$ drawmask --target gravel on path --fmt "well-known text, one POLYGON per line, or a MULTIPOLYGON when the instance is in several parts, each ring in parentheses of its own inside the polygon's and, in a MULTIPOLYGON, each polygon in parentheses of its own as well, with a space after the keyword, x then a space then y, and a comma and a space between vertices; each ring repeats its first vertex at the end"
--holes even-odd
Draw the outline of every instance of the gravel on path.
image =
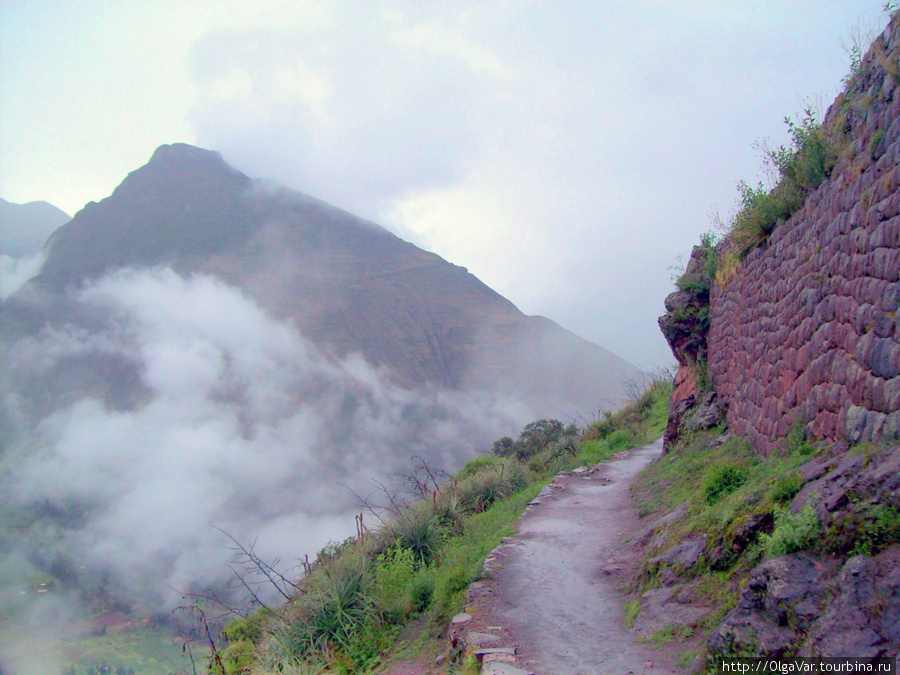
POLYGON ((640 471, 662 452, 661 440, 652 444, 629 450, 596 467, 561 474, 536 499, 518 522, 518 536, 506 540, 486 561, 487 579, 472 585, 469 610, 475 618, 468 630, 484 630, 499 637, 498 645, 516 647, 515 665, 538 675, 625 675, 629 673, 661 674, 677 672, 668 653, 637 642, 624 625, 621 561, 626 542, 639 532, 638 518, 629 495, 629 486, 640 471))

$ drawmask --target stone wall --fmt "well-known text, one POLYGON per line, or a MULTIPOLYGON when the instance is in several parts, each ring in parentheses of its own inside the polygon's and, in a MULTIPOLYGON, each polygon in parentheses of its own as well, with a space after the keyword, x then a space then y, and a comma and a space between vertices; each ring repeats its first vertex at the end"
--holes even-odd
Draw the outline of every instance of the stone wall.
POLYGON ((828 112, 824 123, 842 128, 850 142, 830 178, 809 197, 804 207, 771 235, 766 245, 749 253, 732 279, 711 289, 708 343, 708 374, 721 403, 727 408, 727 422, 736 432, 749 438, 761 452, 771 452, 799 421, 808 424, 812 438, 855 442, 900 436, 900 165, 900 24, 896 19, 870 49, 858 74, 828 112))

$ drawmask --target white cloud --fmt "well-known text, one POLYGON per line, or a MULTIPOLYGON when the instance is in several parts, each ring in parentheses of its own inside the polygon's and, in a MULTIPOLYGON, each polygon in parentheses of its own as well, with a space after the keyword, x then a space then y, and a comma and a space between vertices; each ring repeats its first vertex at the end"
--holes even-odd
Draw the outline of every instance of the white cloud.
POLYGON ((4 300, 15 292, 26 282, 39 273, 46 259, 46 252, 42 251, 31 255, 16 258, 0 253, 0 300, 4 300))
MULTIPOLYGON (((151 394, 142 404, 117 411, 88 396, 43 418, 33 430, 25 430, 12 452, 21 453, 3 488, 19 503, 81 504, 87 509, 88 520, 67 536, 79 559, 97 567, 110 565, 129 589, 147 588, 147 602, 171 601, 175 589, 225 581, 226 541, 217 527, 246 542, 259 537, 261 553, 291 561, 352 530, 353 496, 342 484, 366 495, 376 478, 390 484, 392 473, 409 471, 411 455, 420 455, 437 467, 452 468, 531 418, 520 404, 483 393, 401 389, 357 356, 339 360, 321 353, 288 324, 273 319, 242 293, 209 276, 181 277, 169 270, 127 271, 102 279, 79 293, 81 306, 109 313, 101 328, 55 330, 22 340, 9 351, 13 380, 66 359, 93 353, 126 354, 140 366, 140 378, 151 394), (292 527, 291 537, 278 536, 292 527)), ((21 399, 40 394, 22 386, 15 392, 21 399)))
POLYGON ((709 227, 709 211, 730 209, 738 179, 754 179, 759 164, 751 144, 759 137, 785 138, 781 119, 802 107, 801 97, 831 100, 849 64, 840 44, 860 16, 864 25, 881 23, 881 2, 693 2, 506 3, 318 2, 179 2, 78 5, 49 2, 2 8, 10 39, 3 42, 1 132, 2 186, 23 194, 14 200, 47 199, 71 210, 88 198, 100 199, 162 143, 183 140, 214 148, 245 173, 278 181, 393 228, 471 271, 528 312, 539 312, 638 363, 665 361, 668 352, 654 321, 671 286, 666 268, 709 227))

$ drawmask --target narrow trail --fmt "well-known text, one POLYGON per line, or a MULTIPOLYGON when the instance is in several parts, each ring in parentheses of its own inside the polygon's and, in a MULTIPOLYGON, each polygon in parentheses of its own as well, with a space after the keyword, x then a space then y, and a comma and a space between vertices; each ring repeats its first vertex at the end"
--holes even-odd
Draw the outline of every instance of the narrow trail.
MULTIPOLYGON (((661 441, 622 454, 590 471, 561 474, 518 521, 518 535, 509 539, 485 562, 491 578, 472 585, 469 599, 473 620, 467 631, 477 637, 481 630, 498 637, 503 644, 516 646, 515 666, 538 675, 588 675, 640 673, 654 674, 678 672, 664 652, 637 642, 624 625, 621 567, 615 561, 622 552, 622 544, 639 533, 638 517, 630 501, 629 487, 636 475, 661 452, 661 441)), ((489 672, 514 672, 498 665, 489 672)))

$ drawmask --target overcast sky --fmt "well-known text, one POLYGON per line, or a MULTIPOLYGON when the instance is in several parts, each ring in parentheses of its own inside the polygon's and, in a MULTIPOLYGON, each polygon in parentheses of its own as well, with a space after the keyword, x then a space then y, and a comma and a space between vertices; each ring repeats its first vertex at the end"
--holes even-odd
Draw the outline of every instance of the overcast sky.
POLYGON ((783 119, 812 103, 824 112, 850 67, 844 47, 858 28, 880 30, 884 23, 881 0, 831 0, 519 2, 332 2, 217 0, 2 0, 0 12, 0 197, 16 202, 46 200, 74 215, 86 202, 104 198, 161 143, 186 142, 221 151, 227 161, 250 176, 271 179, 363 216, 469 270, 530 314, 543 314, 643 367, 666 364, 672 357, 655 324, 671 286, 671 267, 710 226, 710 213, 732 209, 738 179, 760 180, 756 139, 786 140, 783 119))

